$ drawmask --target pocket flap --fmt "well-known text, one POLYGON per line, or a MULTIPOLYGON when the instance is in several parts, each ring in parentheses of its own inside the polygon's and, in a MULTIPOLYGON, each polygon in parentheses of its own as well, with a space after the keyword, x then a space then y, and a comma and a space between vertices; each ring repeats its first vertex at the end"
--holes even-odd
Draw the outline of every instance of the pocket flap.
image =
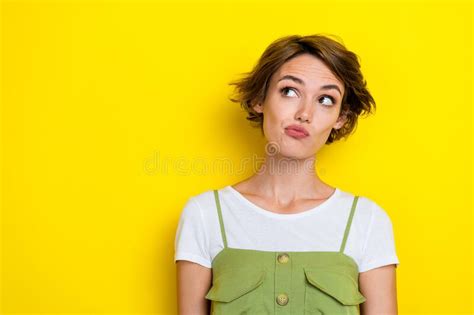
POLYGON ((216 277, 216 278, 213 282, 212 286, 204 298, 211 300, 223 302, 230 302, 255 289, 263 283, 266 273, 265 269, 250 267, 248 268, 235 268, 228 270, 216 277))
POLYGON ((305 275, 309 283, 325 293, 331 296, 344 305, 357 305, 367 300, 359 291, 357 282, 349 275, 341 271, 322 267, 324 268, 304 268, 305 275))

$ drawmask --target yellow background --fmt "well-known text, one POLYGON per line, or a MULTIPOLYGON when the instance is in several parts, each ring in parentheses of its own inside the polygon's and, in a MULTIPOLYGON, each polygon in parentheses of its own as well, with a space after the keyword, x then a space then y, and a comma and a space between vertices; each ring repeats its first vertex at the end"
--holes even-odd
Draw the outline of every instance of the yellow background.
POLYGON ((457 314, 473 312, 472 131, 472 3, 467 1, 186 1, 129 1, 3 1, 2 10, 2 233, 1 312, 6 313, 176 313, 175 265, 173 261, 175 229, 184 203, 192 195, 239 181, 252 173, 251 165, 238 169, 242 160, 262 155, 265 143, 258 130, 250 127, 240 106, 227 100, 233 89, 227 84, 252 68, 265 48, 278 37, 291 34, 329 33, 339 36, 347 47, 360 55, 363 72, 377 104, 376 114, 360 121, 356 132, 347 140, 325 147, 318 155, 318 172, 326 182, 377 201, 392 219, 400 265, 397 271, 399 314, 457 314), (231 162, 231 169, 220 168, 216 160, 231 162))

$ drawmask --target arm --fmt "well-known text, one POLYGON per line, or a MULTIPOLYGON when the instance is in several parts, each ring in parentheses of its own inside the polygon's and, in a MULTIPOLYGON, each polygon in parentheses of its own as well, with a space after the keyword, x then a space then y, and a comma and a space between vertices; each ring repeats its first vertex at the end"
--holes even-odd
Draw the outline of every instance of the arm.
POLYGON ((204 298, 211 286, 212 276, 212 259, 209 250, 209 245, 210 241, 206 232, 209 228, 203 218, 200 207, 194 198, 190 198, 185 205, 180 217, 176 233, 175 242, 175 260, 177 268, 177 283, 178 315, 209 315, 209 300, 204 298))
POLYGON ((359 306, 361 306, 360 310, 362 315, 398 315, 397 303, 396 282, 396 269, 394 264, 391 264, 372 269, 359 274, 359 285, 361 293, 366 297, 366 301, 359 306))
POLYGON ((205 267, 193 262, 184 260, 180 260, 176 261, 177 267, 178 315, 208 315, 210 310, 209 307, 209 300, 205 299, 205 296, 210 289, 212 277, 212 269, 205 267))
POLYGON ((367 237, 362 256, 361 263, 359 270, 359 287, 362 294, 366 297, 366 301, 360 305, 361 314, 366 315, 398 315, 397 303, 396 280, 396 266, 399 262, 396 252, 394 236, 392 223, 387 213, 378 205, 374 201, 371 221, 368 227, 367 237))

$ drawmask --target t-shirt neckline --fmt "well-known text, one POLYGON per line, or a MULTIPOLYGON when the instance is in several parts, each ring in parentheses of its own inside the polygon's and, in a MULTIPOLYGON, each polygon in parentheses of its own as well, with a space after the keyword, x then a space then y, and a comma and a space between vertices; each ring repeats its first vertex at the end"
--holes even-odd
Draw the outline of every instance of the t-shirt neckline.
POLYGON ((323 210, 329 208, 339 197, 342 191, 337 187, 335 187, 335 190, 332 195, 320 204, 312 208, 305 210, 301 212, 293 213, 289 214, 277 213, 271 211, 263 208, 255 204, 248 199, 230 185, 228 185, 223 188, 228 191, 236 198, 247 206, 254 211, 259 213, 268 217, 280 219, 291 219, 305 217, 312 214, 321 212, 323 210))

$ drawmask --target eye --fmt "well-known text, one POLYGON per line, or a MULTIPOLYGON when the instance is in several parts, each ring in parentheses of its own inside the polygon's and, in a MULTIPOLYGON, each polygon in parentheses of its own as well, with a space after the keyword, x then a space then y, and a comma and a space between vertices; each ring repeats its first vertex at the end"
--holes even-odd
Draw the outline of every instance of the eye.
POLYGON ((328 95, 325 95, 321 97, 320 100, 322 99, 329 100, 331 103, 328 104, 327 101, 325 103, 321 103, 326 106, 331 106, 335 104, 335 102, 334 98, 328 95))
POLYGON ((284 95, 285 96, 289 96, 285 93, 288 91, 293 91, 294 94, 297 95, 294 88, 292 88, 287 86, 285 87, 284 87, 280 89, 280 93, 284 95))

